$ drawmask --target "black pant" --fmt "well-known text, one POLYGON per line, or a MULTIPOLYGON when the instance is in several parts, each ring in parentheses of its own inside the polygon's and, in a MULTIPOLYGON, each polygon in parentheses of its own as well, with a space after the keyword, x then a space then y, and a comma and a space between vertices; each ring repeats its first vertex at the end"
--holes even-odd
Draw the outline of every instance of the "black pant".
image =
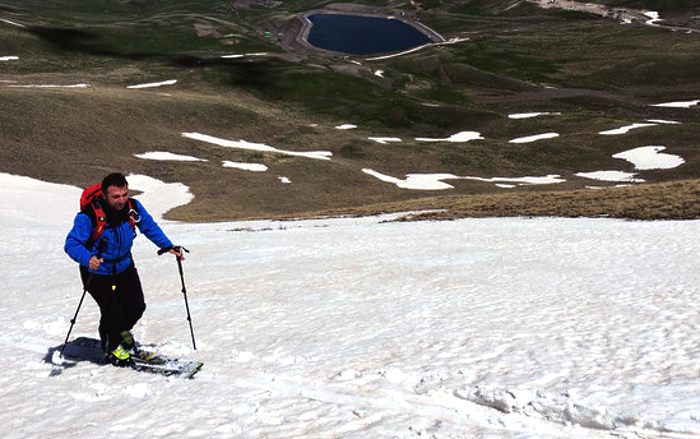
MULTIPOLYGON (((99 307, 101 315, 99 323, 99 332, 103 350, 109 352, 116 348, 121 341, 121 332, 130 331, 142 316, 146 308, 143 292, 138 273, 133 263, 127 270, 114 276, 94 275, 87 286, 88 291, 99 307)), ((86 268, 80 267, 81 276, 84 286, 88 280, 90 274, 86 268)))

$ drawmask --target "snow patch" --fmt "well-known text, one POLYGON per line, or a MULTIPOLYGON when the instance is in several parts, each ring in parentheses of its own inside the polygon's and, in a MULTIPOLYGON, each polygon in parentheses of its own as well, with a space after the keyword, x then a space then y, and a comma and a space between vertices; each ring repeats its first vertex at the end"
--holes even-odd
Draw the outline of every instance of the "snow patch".
POLYGON ((159 152, 153 151, 139 154, 134 154, 135 157, 148 160, 165 161, 184 161, 188 162, 201 161, 206 162, 207 160, 191 156, 186 155, 182 155, 168 152, 159 152))
POLYGON ((167 80, 159 82, 149 83, 140 84, 128 86, 125 88, 132 89, 136 89, 151 88, 160 87, 168 85, 172 85, 177 83, 177 80, 173 79, 174 80, 167 80))
POLYGON ((218 138, 213 136, 192 132, 187 133, 182 133, 182 136, 188 138, 214 144, 225 147, 264 152, 276 153, 286 155, 303 157, 320 160, 330 160, 333 152, 325 151, 317 151, 301 152, 278 149, 268 145, 250 142, 243 140, 236 141, 218 138))
POLYGON ((129 188, 144 192, 134 197, 144 204, 149 212, 157 221, 164 222, 163 215, 173 208, 185 205, 191 202, 194 197, 190 192, 188 187, 181 183, 166 183, 148 176, 131 174, 126 177, 129 184, 129 188))
POLYGON ((399 142, 403 141, 399 138, 393 137, 368 137, 368 139, 376 142, 382 144, 386 144, 395 142, 399 142))
POLYGON ((265 56, 269 54, 266 52, 256 52, 258 53, 237 54, 233 54, 225 55, 221 56, 221 58, 226 59, 236 59, 246 57, 265 56))
POLYGON ((351 124, 343 124, 335 127, 336 129, 341 130, 345 130, 356 129, 357 127, 357 125, 351 124))
POLYGON ((625 134, 632 130, 645 127, 656 126, 656 123, 635 123, 630 125, 629 125, 618 128, 599 132, 600 135, 616 135, 625 134))
POLYGON ((531 118, 548 115, 560 115, 563 113, 557 112, 528 112, 524 113, 521 113, 509 114, 507 118, 516 120, 520 119, 526 119, 531 118))
POLYGON ((29 84, 21 85, 19 84, 6 86, 13 88, 88 88, 92 86, 90 84, 82 83, 76 84, 63 85, 51 84, 29 84))
POLYGON ((589 179, 612 182, 626 182, 635 183, 644 182, 644 180, 635 178, 636 173, 632 173, 620 171, 596 171, 592 172, 580 172, 575 174, 576 176, 589 179))
POLYGON ((452 135, 446 138, 416 138, 415 141, 426 142, 442 142, 463 143, 468 142, 474 140, 483 140, 481 133, 474 131, 463 131, 452 135))
POLYGON ((397 187, 405 189, 422 190, 441 190, 454 188, 453 186, 443 182, 440 180, 451 179, 457 179, 458 177, 452 174, 407 174, 405 179, 400 179, 380 173, 369 168, 365 168, 361 170, 363 172, 385 182, 395 184, 397 187))
POLYGON ((26 28, 26 26, 22 24, 6 19, 4 19, 0 18, 0 22, 4 22, 4 23, 12 25, 18 27, 22 28, 26 28))
POLYGON ((659 13, 655 11, 648 11, 643 14, 649 18, 651 18, 645 22, 645 24, 650 25, 652 25, 662 20, 659 13))
POLYGON ((617 153, 611 157, 626 160, 634 165, 636 170, 670 169, 675 168, 686 162, 681 156, 670 154, 660 153, 667 148, 664 146, 644 146, 617 153))
POLYGON ((465 176, 457 176, 449 173, 421 174, 415 173, 407 174, 405 179, 401 179, 383 174, 368 168, 364 168, 363 172, 385 182, 394 184, 403 189, 424 190, 442 190, 454 188, 453 186, 441 180, 470 180, 488 182, 498 184, 507 184, 503 187, 511 188, 508 183, 524 185, 558 184, 566 181, 558 175, 550 175, 539 177, 497 177, 489 178, 465 176))
POLYGON ((19 60, 19 57, 17 56, 0 56, 0 61, 12 61, 19 60))
MULTIPOLYGON (((496 183, 513 183, 521 185, 532 185, 555 184, 564 183, 566 180, 561 178, 561 176, 557 174, 551 174, 544 176, 536 176, 514 177, 494 177, 490 178, 474 177, 461 177, 464 179, 496 183)), ((513 186, 505 185, 500 186, 509 188, 513 186)))
POLYGON ((656 124, 669 124, 674 125, 681 124, 681 122, 669 120, 661 119, 647 119, 647 123, 648 122, 656 124))
POLYGON ((669 102, 651 105, 656 107, 679 108, 689 108, 697 105, 700 104, 700 100, 693 100, 689 101, 685 101, 669 102))
POLYGON ((520 144, 525 143, 529 143, 541 140, 554 138, 559 137, 559 133, 551 132, 550 133, 546 133, 535 135, 518 138, 513 139, 509 141, 509 143, 520 144))
POLYGON ((223 161, 223 167, 227 168, 231 168, 249 171, 256 172, 264 172, 268 170, 267 166, 263 164, 249 163, 242 163, 230 161, 223 161))

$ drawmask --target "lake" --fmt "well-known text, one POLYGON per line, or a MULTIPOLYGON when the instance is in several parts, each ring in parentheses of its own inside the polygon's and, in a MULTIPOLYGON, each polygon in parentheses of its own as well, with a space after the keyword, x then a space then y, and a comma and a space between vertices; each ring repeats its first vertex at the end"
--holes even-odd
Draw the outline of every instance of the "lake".
POLYGON ((315 14, 308 17, 312 25, 306 40, 312 45, 319 48, 355 55, 365 55, 401 51, 432 42, 429 37, 412 26, 398 19, 363 16, 326 14, 315 14))

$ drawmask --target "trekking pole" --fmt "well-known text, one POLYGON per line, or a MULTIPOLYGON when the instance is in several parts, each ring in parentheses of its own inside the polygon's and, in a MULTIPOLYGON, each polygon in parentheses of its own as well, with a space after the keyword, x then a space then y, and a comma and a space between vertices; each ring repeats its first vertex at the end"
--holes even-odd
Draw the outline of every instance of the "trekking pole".
MULTIPOLYGON (((183 267, 182 263, 181 258, 176 256, 177 263, 181 281, 182 288, 181 292, 183 293, 189 325, 193 345, 193 349, 196 350, 196 345, 192 321, 187 296, 186 285, 185 287, 183 267)), ((189 250, 188 250, 182 246, 175 246, 171 249, 178 249, 185 252, 189 253, 189 250)), ((169 249, 162 249, 157 252, 161 255, 171 250, 169 249)))
MULTIPOLYGON (((63 354, 69 338, 73 328, 77 320, 77 317, 83 302, 89 286, 94 276, 94 272, 90 272, 89 276, 85 283, 82 295, 77 308, 75 312, 74 316, 70 321, 71 325, 67 334, 60 352, 60 357, 63 358, 63 354)), ((98 245, 98 251, 96 256, 99 260, 102 254, 106 248, 107 241, 107 237, 102 237, 98 245)))

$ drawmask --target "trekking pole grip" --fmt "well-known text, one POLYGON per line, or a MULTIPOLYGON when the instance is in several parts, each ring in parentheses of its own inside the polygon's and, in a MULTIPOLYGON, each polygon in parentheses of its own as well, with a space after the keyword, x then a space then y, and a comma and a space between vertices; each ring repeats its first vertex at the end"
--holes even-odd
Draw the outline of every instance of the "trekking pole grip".
POLYGON ((175 251, 180 250, 189 253, 189 250, 187 249, 183 246, 167 246, 169 247, 165 247, 158 250, 157 253, 159 256, 169 252, 174 249, 175 251))

